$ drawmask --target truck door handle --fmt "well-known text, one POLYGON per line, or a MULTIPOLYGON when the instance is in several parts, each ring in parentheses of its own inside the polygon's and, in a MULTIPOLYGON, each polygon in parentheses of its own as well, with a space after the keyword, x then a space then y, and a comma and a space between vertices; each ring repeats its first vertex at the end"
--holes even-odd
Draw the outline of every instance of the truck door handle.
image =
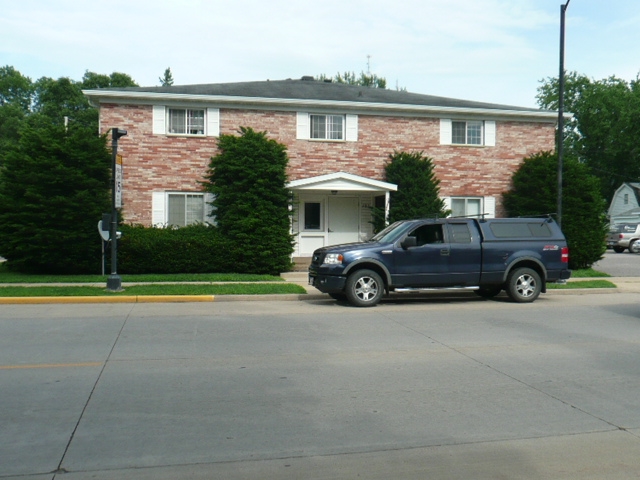
POLYGON ((448 249, 441 249, 440 252, 441 256, 449 256, 450 254, 450 250, 448 249))

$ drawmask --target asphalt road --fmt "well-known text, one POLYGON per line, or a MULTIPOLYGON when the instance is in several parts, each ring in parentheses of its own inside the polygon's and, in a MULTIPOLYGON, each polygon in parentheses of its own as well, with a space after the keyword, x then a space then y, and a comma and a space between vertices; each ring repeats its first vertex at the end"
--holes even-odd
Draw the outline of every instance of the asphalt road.
POLYGON ((485 301, 473 295, 427 296, 418 301, 391 301, 370 309, 356 309, 328 300, 201 304, 7 305, 0 310, 0 479, 261 479, 542 479, 637 479, 640 475, 640 324, 639 293, 544 295, 533 304, 517 305, 502 299, 485 301))
POLYGON ((640 277, 640 254, 633 254, 626 251, 620 254, 616 253, 611 250, 607 250, 602 260, 595 263, 592 267, 595 269, 616 277, 640 277))

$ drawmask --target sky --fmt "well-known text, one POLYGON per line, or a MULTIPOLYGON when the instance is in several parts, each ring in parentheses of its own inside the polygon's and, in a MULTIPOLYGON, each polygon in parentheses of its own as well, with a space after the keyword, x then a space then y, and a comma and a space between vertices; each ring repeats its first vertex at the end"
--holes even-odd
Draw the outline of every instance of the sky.
MULTIPOLYGON (((568 0, 327 0, 322 1, 289 0, 0 0, 0 66, 11 66, 34 81, 42 77, 67 77, 79 82, 86 71, 104 74, 119 72, 128 74, 141 86, 158 86, 166 68, 170 68, 176 85, 292 79, 349 72, 374 74, 387 80, 388 88, 400 88, 415 93, 526 107, 537 107, 536 94, 541 81, 559 75, 561 5, 568 0)), ((598 80, 614 76, 631 82, 640 74, 640 0, 570 0, 566 10, 565 69, 598 80)))

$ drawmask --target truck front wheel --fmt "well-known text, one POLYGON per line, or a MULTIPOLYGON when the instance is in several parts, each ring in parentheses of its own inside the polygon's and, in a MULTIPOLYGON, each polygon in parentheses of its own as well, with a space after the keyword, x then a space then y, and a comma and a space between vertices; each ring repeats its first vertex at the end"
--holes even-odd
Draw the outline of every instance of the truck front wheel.
POLYGON ((507 279, 506 290, 511 299, 519 303, 532 302, 538 297, 541 292, 541 280, 539 275, 534 269, 524 267, 526 268, 517 268, 510 272, 507 279))
POLYGON ((379 274, 371 270, 360 270, 351 274, 347 279, 345 292, 348 300, 352 305, 360 307, 369 307, 374 306, 380 302, 384 292, 384 284, 379 274))

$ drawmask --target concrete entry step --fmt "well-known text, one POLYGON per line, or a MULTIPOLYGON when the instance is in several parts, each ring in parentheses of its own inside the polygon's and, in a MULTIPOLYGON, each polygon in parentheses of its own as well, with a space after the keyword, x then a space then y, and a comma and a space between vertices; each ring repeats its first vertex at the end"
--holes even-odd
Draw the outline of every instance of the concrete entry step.
POLYGON ((293 257, 293 270, 291 271, 298 272, 307 272, 308 270, 309 265, 311 262, 311 257, 293 257))

